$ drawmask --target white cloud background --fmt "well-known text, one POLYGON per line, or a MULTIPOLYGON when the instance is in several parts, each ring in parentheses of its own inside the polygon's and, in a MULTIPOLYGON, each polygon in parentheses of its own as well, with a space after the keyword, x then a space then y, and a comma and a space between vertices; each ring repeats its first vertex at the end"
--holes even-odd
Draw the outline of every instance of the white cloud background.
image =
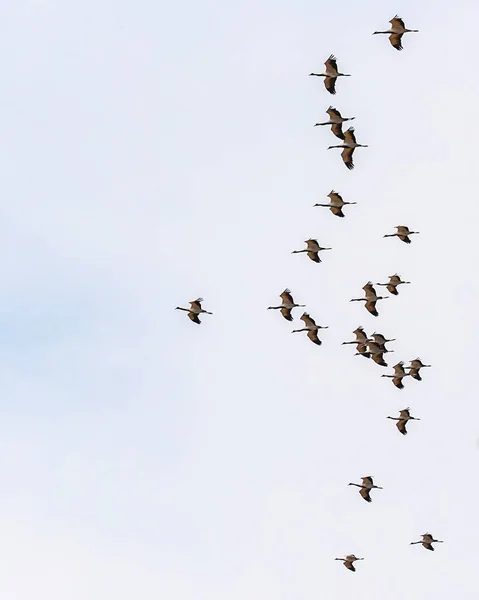
POLYGON ((476 2, 366 2, 213 2, 67 2, 26 0, 0 8, 0 58, 2 75, 0 253, 1 494, 0 595, 7 599, 197 599, 384 598, 476 599, 474 532, 477 528, 478 405, 474 394, 478 288, 475 265, 477 232, 475 117, 479 95, 476 71, 476 2), (340 344, 358 324, 397 338, 390 361, 420 357, 435 367, 400 392, 379 375, 384 371, 340 344), (358 141, 371 147, 355 152, 356 171, 347 172, 337 152, 324 150, 334 139, 326 128, 313 128, 330 103, 355 120, 358 141), (326 330, 322 348, 313 346, 276 312, 265 310, 286 286, 326 330), (376 320, 359 304, 348 304, 367 280, 380 281, 395 271, 414 283, 380 306, 376 320), (420 34, 405 35, 403 53, 393 51, 385 36, 371 36, 397 12, 420 34), (351 78, 339 80, 334 100, 308 72, 320 69, 330 52, 351 78), (356 204, 342 221, 313 206, 333 188, 356 204), (201 295, 212 315, 199 328, 171 309, 201 295), (289 253, 310 236, 333 248, 320 265, 289 253), (384 487, 368 506, 347 483, 369 473, 384 487), (385 417, 407 406, 420 418, 404 439, 385 417), (401 222, 421 232, 409 246, 381 237, 401 222), (444 541, 433 554, 407 544, 429 530, 444 541), (350 552, 366 557, 353 575, 331 559, 350 552))

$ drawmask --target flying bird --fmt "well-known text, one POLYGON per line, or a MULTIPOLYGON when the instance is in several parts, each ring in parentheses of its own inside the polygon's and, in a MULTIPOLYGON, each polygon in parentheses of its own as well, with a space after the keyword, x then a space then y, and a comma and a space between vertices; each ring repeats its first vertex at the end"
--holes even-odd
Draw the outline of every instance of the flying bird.
POLYGON ((305 241, 307 248, 303 250, 296 250, 291 253, 302 253, 306 252, 309 258, 313 261, 317 263, 322 262, 319 256, 319 252, 325 250, 330 250, 333 248, 324 248, 319 246, 318 241, 314 239, 310 239, 305 241))
POLYGON ((373 341, 383 349, 386 350, 385 345, 385 344, 389 342, 396 341, 395 337, 391 339, 386 339, 385 336, 379 333, 374 332, 368 340, 368 342, 373 341))
POLYGON ((308 313, 304 312, 300 318, 304 323, 305 327, 301 329, 293 330, 292 333, 306 331, 308 332, 307 335, 310 340, 314 343, 318 345, 322 344, 318 337, 318 330, 328 328, 328 326, 320 326, 315 323, 314 319, 312 319, 308 313))
POLYGON ((404 21, 397 15, 390 20, 391 26, 389 30, 385 31, 379 31, 373 32, 373 35, 380 34, 389 34, 389 40, 391 44, 396 50, 400 51, 403 49, 402 44, 402 37, 404 33, 411 32, 418 32, 418 30, 413 30, 405 28, 404 21))
POLYGON ((313 126, 318 126, 331 125, 331 130, 334 135, 340 139, 344 141, 344 134, 342 130, 342 123, 347 121, 354 120, 355 117, 346 118, 342 117, 340 113, 337 109, 330 106, 327 111, 326 111, 330 118, 327 122, 317 123, 313 126))
POLYGON ((394 371, 394 375, 384 374, 380 376, 383 377, 392 378, 394 386, 399 389, 403 389, 404 385, 402 380, 406 377, 410 375, 410 373, 406 372, 404 368, 404 362, 400 360, 400 362, 393 366, 394 371))
MULTIPOLYGON (((397 273, 393 275, 389 276, 389 282, 385 283, 378 283, 375 285, 383 286, 387 287, 388 292, 394 295, 398 295, 397 287, 401 284, 408 284, 412 283, 408 281, 403 281, 397 273)), ((392 234, 395 235, 397 234, 392 234)))
POLYGON ((416 358, 409 363, 411 364, 407 367, 409 370, 409 375, 410 375, 415 379, 422 382, 422 378, 420 374, 420 369, 424 368, 428 368, 432 366, 430 365, 423 364, 419 358, 416 358))
POLYGON ((443 541, 435 539, 434 538, 431 533, 426 533, 422 535, 422 539, 421 541, 411 542, 410 545, 418 544, 422 544, 424 548, 428 549, 429 550, 434 551, 434 546, 433 548, 432 543, 443 543, 443 541))
POLYGON ((337 78, 341 76, 350 76, 350 74, 346 74, 338 72, 337 61, 336 57, 332 53, 325 63, 326 70, 322 73, 310 73, 310 76, 324 77, 324 84, 327 91, 333 95, 337 93, 336 92, 335 87, 337 78))
POLYGON ((344 132, 344 140, 342 145, 337 145, 329 146, 327 150, 334 148, 342 148, 343 150, 341 154, 342 159, 346 167, 350 170, 354 169, 353 156, 354 150, 358 147, 369 147, 366 145, 359 144, 356 142, 356 138, 354 134, 355 129, 351 127, 344 132))
POLYGON ((374 485, 372 476, 361 477, 362 484, 352 483, 347 484, 350 486, 355 486, 360 488, 359 492, 361 496, 365 501, 369 502, 373 501, 370 496, 370 491, 373 489, 383 489, 382 487, 374 485))
POLYGON ((377 296, 376 292, 371 281, 370 281, 362 288, 365 292, 365 297, 352 299, 349 301, 365 301, 365 308, 374 316, 378 316, 376 305, 377 300, 383 299, 387 299, 388 297, 377 296))
POLYGON ((352 332, 356 335, 356 339, 354 341, 350 341, 342 342, 342 345, 352 344, 356 345, 357 354, 365 357, 366 358, 370 358, 371 355, 367 352, 367 336, 363 328, 360 326, 352 332))
POLYGON ((198 316, 200 314, 214 314, 203 309, 202 310, 201 303, 204 298, 198 298, 195 300, 190 302, 190 308, 175 307, 176 310, 186 311, 191 321, 197 324, 202 324, 198 316))
POLYGON ((279 295, 282 300, 282 304, 278 306, 272 306, 268 307, 268 310, 272 309, 276 309, 280 310, 283 317, 288 321, 292 321, 293 319, 291 312, 293 308, 298 307, 305 307, 305 305, 300 305, 295 303, 291 294, 290 290, 287 288, 279 295))
POLYGON ((358 203, 354 202, 345 202, 340 194, 334 191, 336 190, 331 190, 331 192, 326 196, 330 198, 330 202, 327 204, 315 204, 314 207, 328 207, 334 216, 343 217, 345 216, 342 210, 342 206, 356 204, 358 203))
POLYGON ((396 237, 396 236, 402 241, 408 244, 412 243, 409 237, 409 236, 413 234, 418 234, 421 232, 410 231, 407 226, 400 225, 402 226, 396 226, 396 233, 383 235, 385 236, 382 237, 396 237))
POLYGON ((409 420, 421 420, 418 418, 410 416, 410 410, 411 409, 407 408, 400 411, 399 417, 394 417, 388 416, 387 419, 397 420, 396 426, 401 434, 407 435, 406 425, 409 420))
POLYGON ((356 571, 356 570, 353 563, 356 561, 360 560, 364 560, 364 558, 357 558, 354 554, 350 554, 343 558, 335 558, 335 560, 338 560, 343 561, 344 566, 348 569, 354 572, 356 571))

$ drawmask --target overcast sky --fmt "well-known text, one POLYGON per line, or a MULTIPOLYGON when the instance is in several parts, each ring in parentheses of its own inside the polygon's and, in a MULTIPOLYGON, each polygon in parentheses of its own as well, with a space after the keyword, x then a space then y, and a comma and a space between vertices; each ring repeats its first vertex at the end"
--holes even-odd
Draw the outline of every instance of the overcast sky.
POLYGON ((477 149, 474 143, 479 90, 476 73, 478 2, 351 0, 334 3, 276 0, 158 2, 25 0, 0 7, 1 114, 0 315, 0 475, 0 595, 7 600, 159 600, 344 600, 418 600, 423 598, 476 600, 479 405, 475 385, 479 285, 477 281, 477 149), (420 382, 406 380, 402 392, 380 374, 392 372, 354 355, 354 346, 340 346, 358 325, 394 338, 389 365, 419 357, 431 365, 420 382), (345 169, 329 128, 314 127, 330 104, 354 120, 358 142, 370 145, 355 152, 355 171, 345 169), (267 311, 286 287, 326 331, 318 348, 276 311, 267 311), (379 305, 380 317, 373 318, 360 303, 348 303, 368 280, 379 282, 396 272, 413 283, 379 305), (386 36, 371 36, 397 13, 418 33, 403 36, 404 52, 394 51, 386 36), (310 72, 322 70, 331 52, 349 78, 339 79, 334 98, 310 72), (341 220, 313 204, 326 201, 331 188, 355 203, 341 220), (210 312, 199 327, 174 308, 200 296, 210 312), (303 254, 292 255, 310 236, 333 249, 316 265, 303 254), (367 475, 382 487, 368 505, 348 483, 367 475), (417 418, 404 438, 387 418, 407 406, 417 418), (409 245, 382 236, 401 223, 421 232, 409 245), (433 553, 409 544, 428 530, 443 541, 433 553), (353 574, 333 559, 349 552, 365 558, 353 574))

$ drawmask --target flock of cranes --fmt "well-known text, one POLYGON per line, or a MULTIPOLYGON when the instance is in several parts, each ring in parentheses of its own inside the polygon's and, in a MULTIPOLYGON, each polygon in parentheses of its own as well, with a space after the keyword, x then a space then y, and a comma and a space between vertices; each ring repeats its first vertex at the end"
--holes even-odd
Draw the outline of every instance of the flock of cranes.
MULTIPOLYGON (((344 118, 336 108, 329 106, 327 112, 329 120, 314 126, 330 126, 332 134, 344 142, 339 145, 331 145, 327 149, 342 148, 341 158, 349 170, 354 169, 353 154, 356 148, 369 146, 357 143, 353 126, 343 132, 343 123, 354 120, 355 116, 344 118)), ((386 348, 386 344, 394 342, 396 338, 387 338, 381 333, 373 332, 369 337, 360 325, 353 332, 355 340, 342 342, 343 345, 356 345, 356 354, 370 360, 383 367, 388 367, 383 355, 395 352, 386 348)), ((385 287, 392 296, 398 296, 398 286, 412 283, 401 279, 400 274, 389 275, 389 282, 373 284, 370 280, 362 287, 364 297, 352 298, 349 302, 364 302, 366 309, 371 316, 378 317, 377 302, 392 297, 377 295, 374 285, 385 287)), ((402 360, 393 366, 393 373, 380 376, 390 378, 395 387, 400 390, 404 389, 404 380, 408 377, 422 382, 420 370, 431 366, 424 363, 417 357, 407 367, 402 360)), ((349 77, 350 75, 339 71, 336 57, 331 54, 325 63, 324 73, 310 73, 311 76, 323 77, 326 90, 331 94, 336 94, 336 82, 338 77, 349 77)), ((391 26, 388 31, 377 31, 373 34, 389 34, 389 40, 394 49, 402 50, 402 38, 405 33, 418 31, 405 28, 403 20, 396 15, 390 22, 391 26)), ((306 305, 296 303, 290 290, 286 288, 280 295, 281 305, 269 306, 267 310, 279 310, 286 321, 293 321, 293 308, 306 308, 306 305)), ((305 326, 295 329, 291 333, 306 332, 310 341, 319 346, 323 343, 319 338, 319 330, 328 328, 328 326, 318 325, 308 312, 304 312, 299 318, 305 326)), ((318 203, 313 206, 328 208, 334 216, 344 218, 343 206, 356 204, 356 202, 346 202, 334 189, 328 195, 329 203, 318 203)), ((309 259, 316 263, 322 263, 319 253, 333 248, 320 246, 316 239, 306 239, 306 248, 299 250, 293 250, 291 254, 306 253, 309 259)), ((351 483, 347 485, 358 487, 360 496, 368 503, 372 502, 370 490, 383 488, 374 484, 372 476, 361 477, 361 483, 351 483)), ((199 314, 213 314, 202 308, 202 297, 190 302, 190 308, 176 307, 177 310, 186 311, 190 320, 196 324, 200 324, 199 314)), ((399 411, 399 417, 388 416, 387 419, 395 420, 398 431, 404 436, 408 433, 406 427, 410 420, 421 420, 411 415, 409 407, 399 411)), ((398 237, 403 243, 411 244, 410 236, 420 232, 410 230, 407 226, 398 225, 395 233, 386 234, 382 237, 398 237)), ((422 544, 424 548, 434 551, 433 543, 443 543, 428 533, 424 533, 421 541, 410 542, 410 544, 422 544)), ((345 567, 351 571, 356 571, 354 563, 364 559, 348 553, 345 557, 334 559, 342 561, 345 567)))

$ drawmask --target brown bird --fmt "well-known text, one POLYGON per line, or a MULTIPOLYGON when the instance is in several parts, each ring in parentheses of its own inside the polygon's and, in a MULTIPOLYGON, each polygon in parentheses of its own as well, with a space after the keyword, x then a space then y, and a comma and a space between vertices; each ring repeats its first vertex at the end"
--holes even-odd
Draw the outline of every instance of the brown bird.
POLYGON ((346 167, 350 170, 354 169, 353 156, 354 150, 358 147, 369 147, 366 145, 361 145, 356 142, 356 138, 354 134, 355 129, 351 127, 344 132, 344 139, 342 145, 333 145, 328 147, 328 149, 338 148, 342 148, 343 150, 341 154, 341 157, 346 167))
POLYGON ((353 341, 342 342, 342 345, 355 344, 356 346, 357 353, 366 358, 370 358, 370 354, 367 351, 367 344, 365 343, 367 340, 367 336, 363 328, 360 326, 352 332, 356 335, 356 339, 353 341))
POLYGON ((347 121, 354 120, 355 117, 346 118, 342 117, 340 113, 337 109, 330 106, 326 112, 330 116, 329 121, 321 123, 317 123, 313 126, 318 126, 331 125, 331 130, 334 135, 340 139, 344 140, 344 135, 342 129, 342 123, 347 121))
POLYGON ((410 416, 410 410, 411 409, 407 408, 400 411, 399 417, 391 417, 389 416, 386 418, 398 421, 397 422, 396 425, 400 433, 404 435, 407 435, 406 425, 409 420, 421 420, 418 418, 410 416))
POLYGON ((328 326, 320 326, 315 323, 314 319, 312 319, 308 313, 304 312, 300 319, 304 322, 305 326, 304 328, 292 331, 292 333, 306 331, 308 332, 307 335, 310 340, 314 343, 318 345, 322 344, 318 337, 318 330, 328 328, 328 326))
POLYGON ((370 281, 362 287, 365 293, 365 297, 352 299, 349 301, 366 301, 365 308, 374 316, 378 316, 376 305, 377 300, 382 299, 387 299, 388 297, 377 296, 376 292, 371 281, 370 281))
POLYGON ((328 248, 320 247, 316 239, 310 239, 305 241, 307 248, 303 250, 296 250, 291 253, 307 253, 308 257, 313 261, 317 263, 322 262, 319 256, 319 252, 325 250, 330 250, 333 248, 328 248))
POLYGON ((203 309, 202 310, 201 303, 204 298, 198 298, 195 300, 190 302, 190 308, 175 307, 176 310, 186 311, 191 321, 197 324, 202 324, 198 316, 200 314, 214 314, 203 309))
POLYGON ((389 34, 389 42, 391 43, 392 47, 399 51, 403 50, 402 43, 402 37, 404 33, 411 32, 418 32, 418 30, 412 30, 405 28, 404 21, 397 15, 390 20, 391 25, 390 29, 386 31, 379 31, 373 32, 373 35, 380 34, 389 34))
POLYGON ((362 484, 350 483, 347 485, 351 486, 355 486, 360 488, 359 492, 361 496, 365 501, 370 502, 372 501, 370 494, 370 489, 383 489, 382 487, 374 485, 372 476, 361 477, 362 481, 362 484))
POLYGON ((389 276, 389 283, 377 283, 376 285, 382 286, 386 286, 389 293, 394 295, 398 295, 397 287, 401 284, 409 284, 412 282, 401 280, 401 277, 397 274, 389 276))
POLYGON ((389 342, 396 341, 395 337, 391 339, 386 339, 385 336, 379 333, 374 332, 371 336, 371 339, 368 339, 368 342, 371 341, 375 342, 378 346, 382 349, 386 350, 385 344, 389 342))
POLYGON ((399 389, 403 389, 404 385, 402 381, 404 377, 409 376, 410 373, 407 373, 404 369, 404 362, 400 360, 400 362, 393 366, 394 371, 393 375, 384 374, 380 377, 385 377, 392 378, 394 385, 399 389))
POLYGON ((434 546, 433 548, 432 543, 443 543, 443 541, 434 539, 434 537, 429 533, 424 533, 426 534, 422 534, 422 540, 420 541, 415 542, 411 542, 410 545, 418 544, 422 544, 424 548, 428 549, 429 550, 434 551, 434 546))
POLYGON ((409 236, 413 234, 418 234, 421 232, 410 231, 407 226, 400 225, 402 226, 396 226, 396 233, 383 235, 385 236, 382 237, 397 237, 402 241, 408 244, 412 243, 409 237, 409 236))
POLYGON ((326 70, 322 73, 310 73, 310 76, 324 77, 324 84, 327 91, 333 95, 337 93, 335 87, 337 78, 341 76, 349 76, 351 75, 338 72, 337 61, 336 57, 332 53, 325 63, 326 70))
POLYGON ((341 217, 345 216, 342 210, 343 206, 347 205, 358 204, 355 202, 347 202, 343 201, 342 196, 333 190, 327 195, 330 199, 330 204, 315 204, 314 207, 328 207, 332 213, 336 216, 341 217))
POLYGON ((279 309, 283 317, 288 321, 292 321, 293 319, 291 312, 294 307, 305 307, 305 305, 300 305, 295 303, 291 294, 290 290, 287 288, 279 295, 282 300, 282 304, 278 306, 271 306, 267 309, 279 309))
POLYGON ((422 382, 422 378, 420 374, 420 369, 424 368, 428 368, 432 366, 423 364, 419 358, 416 358, 410 362, 409 369, 409 375, 410 375, 415 379, 422 382))
POLYGON ((364 560, 364 558, 357 558, 354 554, 350 554, 343 558, 335 558, 335 560, 338 560, 343 561, 344 566, 348 569, 354 572, 356 571, 356 570, 353 563, 356 561, 360 560, 364 560))

